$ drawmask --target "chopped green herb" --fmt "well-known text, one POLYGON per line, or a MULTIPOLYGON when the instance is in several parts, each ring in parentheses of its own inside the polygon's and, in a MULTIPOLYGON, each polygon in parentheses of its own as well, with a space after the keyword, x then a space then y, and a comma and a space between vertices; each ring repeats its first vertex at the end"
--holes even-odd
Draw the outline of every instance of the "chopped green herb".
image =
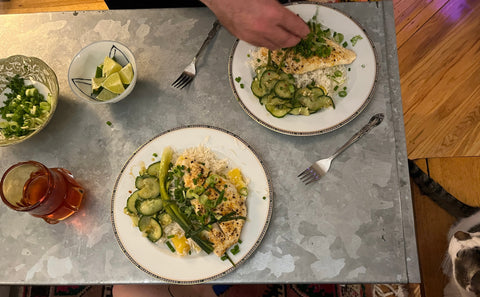
POLYGON ((153 153, 154 158, 155 157, 158 157, 158 154, 157 153, 153 153))
POLYGON ((341 97, 343 97, 347 96, 347 92, 343 90, 339 92, 338 91, 338 95, 341 97))
POLYGON ((167 236, 167 239, 170 239, 175 237, 175 235, 171 235, 167 236))
POLYGON ((109 126, 112 126, 112 123, 109 121, 108 121, 105 123, 109 126))
POLYGON ((361 67, 364 68, 366 67, 365 64, 362 64, 361 67))
POLYGON ((265 200, 266 200, 266 196, 263 196, 262 199, 265 200))
POLYGON ((240 88, 244 89, 242 88, 244 88, 244 84, 242 84, 244 83, 240 84, 240 88))
POLYGON ((350 41, 353 47, 354 46, 355 46, 358 41, 364 39, 359 35, 355 35, 357 36, 352 37, 350 41))
POLYGON ((344 48, 348 46, 348 43, 346 42, 345 41, 342 45, 344 48))
POLYGON ((30 134, 45 122, 51 109, 50 96, 46 101, 44 97, 36 88, 31 85, 25 85, 24 79, 17 75, 6 79, 10 82, 6 85, 6 89, 10 89, 12 93, 3 93, 7 99, 3 102, 4 106, 0 108, 1 119, 4 119, 0 123, 0 129, 5 137, 8 138, 14 136, 20 137, 30 134))
POLYGON ((238 244, 234 246, 230 251, 233 255, 235 255, 239 253, 240 251, 239 245, 238 244))
POLYGON ((341 77, 343 74, 340 70, 336 70, 334 73, 335 76, 337 77, 341 77))
POLYGON ((338 85, 334 87, 334 91, 337 91, 339 87, 338 85))
POLYGON ((241 81, 241 77, 236 77, 235 80, 236 82, 240 82, 241 81))
POLYGON ((339 44, 343 42, 342 41, 344 40, 344 35, 341 33, 334 32, 333 36, 333 40, 337 43, 339 44))
POLYGON ((175 253, 176 251, 174 247, 170 241, 166 241, 166 242, 167 247, 172 251, 170 252, 175 253))

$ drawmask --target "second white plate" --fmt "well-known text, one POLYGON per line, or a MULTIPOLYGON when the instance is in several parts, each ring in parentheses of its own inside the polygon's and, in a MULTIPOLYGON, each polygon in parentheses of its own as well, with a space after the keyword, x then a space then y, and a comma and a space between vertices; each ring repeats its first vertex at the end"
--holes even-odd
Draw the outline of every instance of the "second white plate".
POLYGON ((232 89, 241 106, 249 116, 262 125, 270 129, 283 134, 301 136, 316 135, 326 133, 342 127, 361 113, 371 100, 376 82, 377 68, 376 56, 373 44, 364 31, 355 21, 338 10, 317 4, 294 3, 286 7, 307 21, 317 14, 317 21, 335 31, 343 34, 348 42, 354 36, 358 35, 362 37, 352 49, 357 53, 357 59, 349 66, 347 87, 348 95, 343 98, 334 98, 336 108, 318 112, 309 116, 300 116, 288 115, 283 118, 276 118, 271 115, 253 94, 249 88, 255 74, 248 61, 251 53, 258 48, 245 42, 237 40, 232 49, 229 61, 229 78, 232 89), (234 80, 240 76, 243 88, 234 80))

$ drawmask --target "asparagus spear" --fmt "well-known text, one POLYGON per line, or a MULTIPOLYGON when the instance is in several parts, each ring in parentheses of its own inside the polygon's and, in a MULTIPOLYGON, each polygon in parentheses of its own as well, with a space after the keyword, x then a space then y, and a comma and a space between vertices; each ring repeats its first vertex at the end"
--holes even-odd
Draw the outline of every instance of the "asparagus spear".
POLYGON ((193 239, 208 255, 213 251, 213 247, 211 243, 205 239, 201 238, 200 234, 196 232, 193 225, 180 210, 177 205, 175 201, 170 198, 167 192, 166 185, 166 178, 173 155, 173 151, 170 147, 166 147, 162 153, 160 165, 158 179, 159 177, 161 199, 162 199, 164 203, 164 207, 165 211, 169 214, 173 221, 179 224, 184 231, 187 238, 189 237, 193 239))

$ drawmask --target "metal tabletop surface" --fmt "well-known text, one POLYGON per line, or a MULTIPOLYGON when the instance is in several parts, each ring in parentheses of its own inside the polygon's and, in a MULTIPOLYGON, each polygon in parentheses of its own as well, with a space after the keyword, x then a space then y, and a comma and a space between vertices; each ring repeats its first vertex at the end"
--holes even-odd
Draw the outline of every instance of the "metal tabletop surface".
POLYGON ((268 168, 274 188, 274 206, 272 220, 261 245, 249 259, 230 274, 218 279, 213 283, 307 283, 420 282, 406 150, 392 1, 327 4, 350 16, 364 27, 375 46, 379 67, 377 86, 372 101, 360 115, 342 128, 323 135, 302 137, 279 134, 260 125, 247 115, 235 98, 228 80, 228 60, 235 38, 223 27, 198 62, 199 74, 190 86, 182 90, 171 88, 171 84, 191 60, 208 32, 215 17, 207 8, 193 8, 43 13, 0 16, 0 58, 18 54, 41 58, 56 72, 60 87, 59 103, 53 118, 46 128, 34 137, 17 145, 0 148, 0 169, 3 173, 9 166, 19 161, 36 160, 50 167, 62 167, 70 170, 88 192, 81 211, 65 221, 55 225, 49 225, 27 214, 17 213, 1 204, 0 212, 0 284, 74 284, 157 283, 161 281, 141 271, 123 254, 116 241, 110 219, 110 202, 115 181, 123 165, 138 147, 162 132, 180 126, 201 124, 223 128, 238 135, 253 147, 268 168), (128 98, 115 104, 94 105, 75 97, 68 84, 67 73, 72 57, 83 47, 97 40, 114 40, 126 44, 135 54, 138 71, 138 83, 128 98), (372 115, 380 112, 385 114, 385 121, 337 158, 327 176, 312 186, 305 187, 295 176, 311 163, 332 153, 365 124, 372 115))

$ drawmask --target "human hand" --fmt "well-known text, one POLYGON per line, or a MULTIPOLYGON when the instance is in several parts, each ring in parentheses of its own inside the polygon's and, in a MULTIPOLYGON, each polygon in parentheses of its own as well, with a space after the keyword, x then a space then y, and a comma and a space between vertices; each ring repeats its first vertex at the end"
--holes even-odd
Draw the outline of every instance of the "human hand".
POLYGON ((283 6, 276 0, 200 0, 214 13, 225 28, 236 37, 253 45, 266 47, 272 50, 282 48, 294 46, 305 36, 309 33, 309 27, 301 18, 283 6))

